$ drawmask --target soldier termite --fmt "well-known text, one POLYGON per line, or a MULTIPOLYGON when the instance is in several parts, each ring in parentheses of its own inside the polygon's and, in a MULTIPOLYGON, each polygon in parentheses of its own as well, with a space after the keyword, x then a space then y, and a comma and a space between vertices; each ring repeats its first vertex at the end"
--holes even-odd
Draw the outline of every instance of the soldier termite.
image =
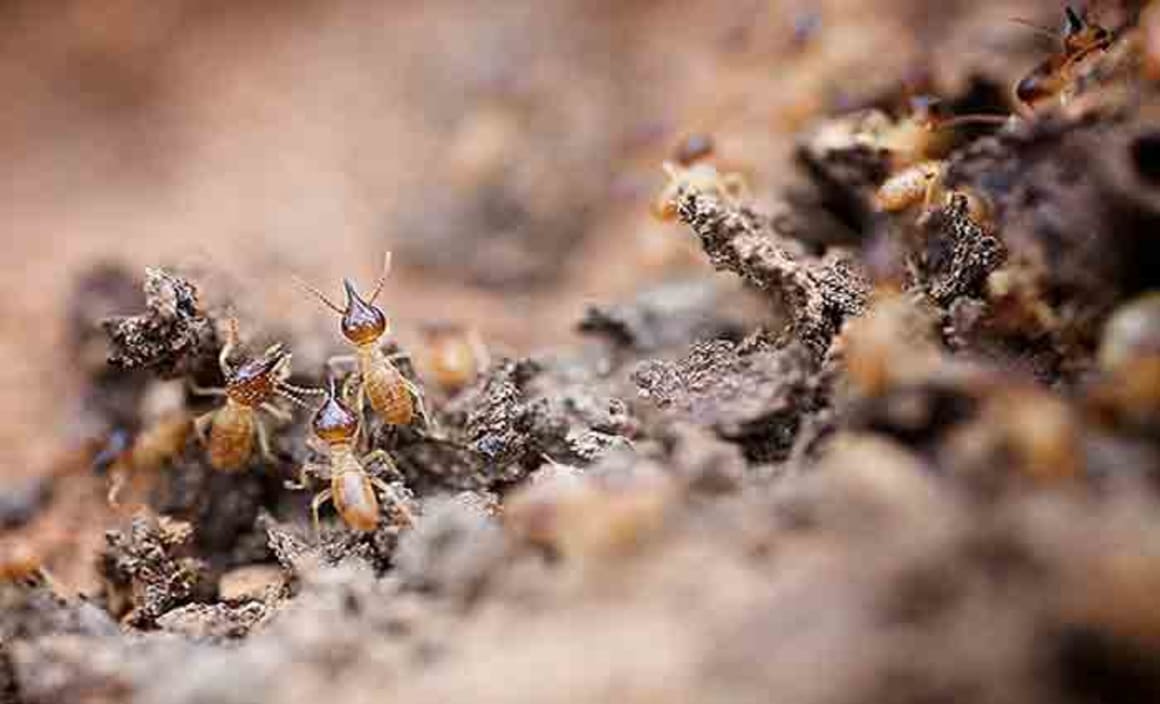
POLYGON ((328 500, 332 500, 343 521, 353 530, 363 532, 375 531, 381 520, 380 503, 374 489, 378 487, 407 525, 413 523, 413 516, 390 485, 368 473, 365 466, 376 461, 392 462, 384 450, 376 450, 359 459, 355 453, 360 430, 360 418, 340 399, 332 376, 329 384, 325 400, 312 419, 312 431, 327 447, 328 463, 319 465, 302 465, 299 484, 294 488, 305 487, 306 474, 314 474, 329 480, 330 486, 315 496, 310 506, 315 534, 319 535, 319 508, 328 500))
POLYGON ((1071 7, 1067 6, 1065 10, 1066 25, 1059 51, 1048 56, 1015 85, 1014 93, 1019 102, 1029 110, 1034 110, 1037 106, 1057 97, 1065 98, 1081 63, 1107 48, 1113 39, 1112 33, 1075 12, 1071 7))
POLYGON ((294 386, 288 383, 290 355, 281 344, 274 344, 257 357, 246 360, 234 367, 228 359, 238 343, 237 320, 230 318, 226 341, 219 355, 219 365, 225 381, 224 389, 193 388, 195 393, 224 396, 226 404, 197 418, 194 423, 199 436, 208 447, 209 462, 214 468, 229 471, 243 467, 251 457, 256 436, 264 459, 271 456, 267 431, 258 413, 259 409, 281 420, 290 420, 290 413, 272 404, 276 397, 284 398, 299 406, 307 406, 298 394, 311 395, 322 391, 294 386))
POLYGON ((364 396, 375 412, 385 423, 393 425, 409 425, 417 408, 424 421, 428 420, 419 389, 398 370, 380 347, 381 340, 388 330, 388 321, 382 310, 374 304, 390 271, 391 255, 388 251, 384 257, 382 270, 369 299, 364 300, 349 279, 343 279, 347 305, 341 307, 331 301, 319 290, 296 277, 297 284, 316 297, 326 306, 341 316, 341 333, 355 349, 355 355, 332 357, 327 364, 349 361, 355 362, 360 382, 356 407, 361 414, 364 396))

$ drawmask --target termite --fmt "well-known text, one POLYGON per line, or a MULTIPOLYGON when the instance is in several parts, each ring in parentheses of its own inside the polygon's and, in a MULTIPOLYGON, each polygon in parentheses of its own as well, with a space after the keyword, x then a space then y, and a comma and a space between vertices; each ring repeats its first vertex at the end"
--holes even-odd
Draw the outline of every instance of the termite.
POLYGON ((331 357, 327 365, 354 360, 360 382, 356 407, 361 414, 364 396, 377 415, 386 423, 392 425, 407 425, 411 423, 417 410, 424 420, 428 419, 419 389, 398 370, 380 347, 381 340, 388 330, 388 321, 383 311, 374 304, 383 287, 390 270, 391 254, 386 252, 381 273, 369 298, 364 301, 349 278, 343 280, 347 303, 343 308, 334 303, 319 290, 296 277, 297 284, 316 297, 326 306, 341 316, 341 333, 355 349, 355 355, 331 357))
POLYGON ((667 177, 666 185, 652 203, 650 208, 654 217, 663 222, 672 222, 677 216, 676 199, 682 190, 690 188, 714 194, 728 199, 740 199, 746 196, 748 189, 744 176, 739 173, 720 173, 712 164, 697 162, 685 167, 666 161, 661 165, 667 177))
POLYGON ((281 420, 290 420, 290 414, 272 403, 275 397, 284 398, 299 406, 307 406, 298 394, 312 395, 321 392, 288 384, 290 353, 280 344, 274 344, 258 357, 246 360, 237 366, 231 365, 229 358, 238 341, 237 320, 230 318, 226 341, 219 354, 219 365, 225 381, 224 389, 192 388, 198 394, 225 396, 225 404, 198 417, 194 422, 198 435, 208 447, 209 463, 216 469, 230 471, 243 467, 249 460, 253 452, 254 438, 257 437, 262 457, 269 459, 271 455, 267 431, 258 413, 259 409, 281 420))
POLYGON ((51 586, 51 581, 45 571, 39 554, 26 541, 16 538, 8 538, 0 543, 0 584, 15 584, 20 583, 31 584, 46 582, 51 586))
POLYGON ((472 382, 488 364, 489 356, 478 331, 451 324, 432 325, 424 327, 426 367, 440 387, 449 392, 458 391, 472 382))
POLYGON ((113 507, 119 506, 121 495, 126 486, 144 479, 172 458, 182 453, 194 424, 192 417, 185 407, 184 388, 180 382, 158 382, 149 387, 141 402, 142 429, 134 435, 122 428, 112 432, 104 448, 94 457, 93 466, 100 471, 108 471, 111 483, 106 498, 113 507))
POLYGON ((1014 93, 1019 102, 1029 110, 1034 110, 1036 106, 1058 96, 1066 97, 1066 92, 1073 82, 1077 67, 1080 63, 1106 49, 1113 39, 1111 32, 1079 15, 1069 6, 1065 6, 1066 27, 1059 51, 1048 56, 1015 85, 1014 93))
POLYGON ((310 505, 315 536, 319 534, 319 509, 327 501, 331 499, 343 521, 354 531, 369 532, 377 529, 381 521, 380 503, 374 488, 380 489, 408 526, 414 519, 403 501, 389 484, 369 474, 365 468, 374 461, 392 462, 382 449, 373 451, 360 459, 355 455, 357 442, 360 432, 360 418, 339 397, 333 376, 331 377, 324 401, 313 417, 311 427, 315 436, 327 446, 328 463, 303 465, 297 487, 305 487, 306 474, 314 474, 330 481, 330 486, 315 496, 310 505))
POLYGON ((933 206, 945 204, 952 195, 965 197, 968 216, 979 225, 986 227, 991 223, 991 209, 986 199, 972 190, 964 188, 948 189, 945 185, 945 161, 935 160, 922 162, 903 169, 886 179, 878 188, 875 195, 875 203, 880 210, 890 213, 899 213, 921 204, 921 212, 925 215, 933 206))

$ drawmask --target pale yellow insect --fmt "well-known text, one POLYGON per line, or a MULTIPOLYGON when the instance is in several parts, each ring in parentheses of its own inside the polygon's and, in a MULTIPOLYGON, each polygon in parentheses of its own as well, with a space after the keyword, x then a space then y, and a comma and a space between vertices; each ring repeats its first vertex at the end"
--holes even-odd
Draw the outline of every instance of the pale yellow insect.
POLYGON ((689 189, 710 193, 729 200, 742 199, 748 195, 748 188, 744 176, 739 173, 720 173, 712 164, 697 162, 687 167, 665 161, 662 166, 668 179, 663 189, 651 204, 650 209, 654 217, 663 222, 673 221, 677 215, 677 198, 682 190, 689 189))

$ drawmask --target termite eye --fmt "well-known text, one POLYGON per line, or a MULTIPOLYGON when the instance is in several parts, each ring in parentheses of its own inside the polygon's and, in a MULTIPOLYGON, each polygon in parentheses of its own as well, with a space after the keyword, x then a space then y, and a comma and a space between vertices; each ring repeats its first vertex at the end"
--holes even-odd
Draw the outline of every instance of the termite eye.
POLYGON ((349 280, 344 282, 347 299, 346 309, 342 317, 341 326, 343 334, 348 340, 357 345, 372 343, 380 338, 385 332, 387 328, 386 317, 380 309, 362 299, 354 288, 353 284, 349 280))

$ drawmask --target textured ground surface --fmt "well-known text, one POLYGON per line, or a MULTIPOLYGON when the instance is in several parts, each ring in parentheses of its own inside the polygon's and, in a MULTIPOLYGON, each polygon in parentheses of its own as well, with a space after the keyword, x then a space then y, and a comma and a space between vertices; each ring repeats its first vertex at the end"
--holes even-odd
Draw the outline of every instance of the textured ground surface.
POLYGON ((469 3, 74 2, 50 12, 31 0, 0 7, 0 70, 15 99, 0 115, 0 153, 13 176, 1 186, 8 256, 0 266, 0 355, 9 423, 0 432, 0 703, 401 701, 1146 702, 1160 700, 1160 324, 1160 90, 1160 10, 1106 2, 1090 12, 1113 36, 1060 73, 1064 93, 1030 111, 1013 100, 1010 87, 1060 46, 1010 17, 1056 27, 1062 11, 1054 3, 850 3, 517 3, 486 11, 469 3), (335 296, 345 274, 369 288, 385 248, 396 262, 383 294, 402 370, 423 389, 432 422, 399 428, 370 423, 364 444, 394 459, 369 466, 390 492, 378 530, 355 534, 328 508, 316 537, 307 506, 321 484, 292 489, 300 467, 321 460, 301 409, 271 427, 271 455, 230 474, 210 467, 191 420, 220 402, 189 389, 221 384, 216 358, 234 314, 249 356, 280 340, 293 352, 293 384, 322 385, 327 356, 343 351, 336 318, 292 283, 297 274, 335 296), (913 94, 936 95, 954 114, 1022 112, 1015 120, 951 128, 913 154, 865 126, 903 121, 913 94), (671 224, 648 215, 679 137, 693 131, 713 134, 717 170, 745 176, 742 191, 703 177, 669 184, 671 224), (885 213, 876 189, 910 160, 943 157, 944 188, 906 211, 885 213), (473 379, 452 379, 436 354, 477 337, 488 351, 473 379))

